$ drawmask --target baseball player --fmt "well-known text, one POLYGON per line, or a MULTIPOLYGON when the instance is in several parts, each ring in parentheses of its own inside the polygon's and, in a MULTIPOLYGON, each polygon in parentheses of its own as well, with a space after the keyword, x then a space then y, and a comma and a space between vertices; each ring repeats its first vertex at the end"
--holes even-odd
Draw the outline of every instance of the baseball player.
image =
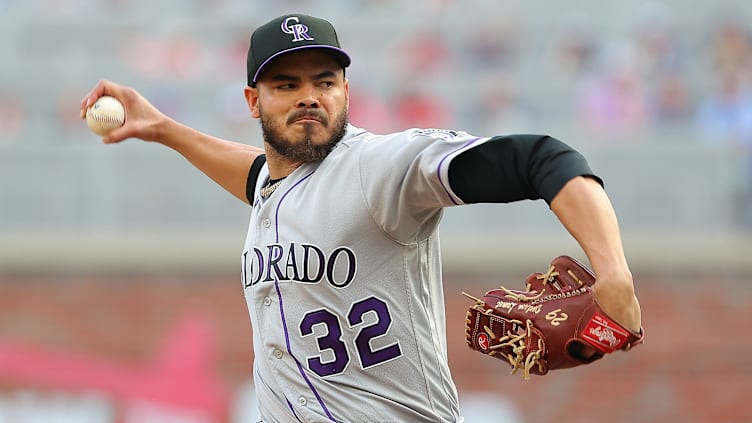
POLYGON ((82 118, 87 107, 102 95, 113 95, 126 105, 126 124, 104 136, 104 143, 116 143, 130 137, 154 141, 174 149, 221 186, 252 207, 242 259, 241 280, 253 328, 254 378, 262 422, 462 422, 457 391, 448 367, 438 225, 445 207, 481 202, 501 203, 527 199, 543 199, 584 250, 598 276, 597 293, 602 306, 627 327, 639 329, 641 317, 615 214, 598 177, 593 174, 584 157, 562 142, 544 135, 475 136, 459 131, 436 129, 411 129, 387 135, 378 135, 348 123, 349 83, 344 72, 351 59, 341 47, 334 28, 325 20, 297 13, 275 18, 254 31, 250 39, 245 96, 252 116, 261 121, 264 149, 211 137, 181 124, 162 114, 135 90, 102 80, 81 102, 82 118))

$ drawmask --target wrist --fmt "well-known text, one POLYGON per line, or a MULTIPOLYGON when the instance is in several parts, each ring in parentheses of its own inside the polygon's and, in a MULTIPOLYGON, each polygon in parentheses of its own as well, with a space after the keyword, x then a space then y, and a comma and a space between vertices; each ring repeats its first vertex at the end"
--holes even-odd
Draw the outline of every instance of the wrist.
POLYGON ((633 283, 630 275, 628 281, 610 277, 602 278, 598 277, 593 287, 594 294, 597 301, 603 310, 624 327, 638 334, 641 327, 641 311, 639 302, 636 296, 633 283))
POLYGON ((179 135, 180 131, 187 128, 181 128, 182 125, 166 116, 162 115, 152 123, 150 133, 149 141, 155 142, 170 147, 174 147, 174 143, 181 139, 186 138, 179 135))

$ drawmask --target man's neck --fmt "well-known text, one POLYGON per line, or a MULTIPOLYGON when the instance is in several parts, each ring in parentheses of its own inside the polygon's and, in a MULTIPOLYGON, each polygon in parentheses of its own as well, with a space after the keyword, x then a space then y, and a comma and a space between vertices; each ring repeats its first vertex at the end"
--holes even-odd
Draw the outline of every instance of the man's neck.
POLYGON ((286 177, 303 164, 302 162, 292 161, 280 155, 270 146, 266 143, 265 149, 270 178, 276 180, 286 177))

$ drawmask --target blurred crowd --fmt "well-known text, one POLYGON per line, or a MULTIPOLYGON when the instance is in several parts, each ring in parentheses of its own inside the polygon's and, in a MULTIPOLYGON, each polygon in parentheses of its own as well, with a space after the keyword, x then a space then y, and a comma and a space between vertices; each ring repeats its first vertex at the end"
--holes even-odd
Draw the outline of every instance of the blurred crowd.
MULTIPOLYGON (((353 54, 353 65, 347 72, 352 82, 351 122, 379 133, 409 127, 452 127, 480 135, 526 132, 568 133, 587 143, 693 142, 731 145, 748 158, 742 181, 752 181, 752 21, 742 2, 720 3, 705 1, 690 6, 677 1, 637 3, 602 18, 610 6, 554 6, 549 3, 482 0, 351 0, 278 0, 273 5, 259 0, 0 0, 1 51, 9 62, 0 85, 0 144, 27 142, 32 132, 35 139, 66 138, 74 142, 84 132, 76 108, 79 99, 100 77, 135 86, 171 116, 218 135, 258 144, 258 128, 250 120, 242 95, 249 31, 270 17, 293 10, 328 17, 337 26, 343 46, 353 54)), ((746 188, 743 201, 752 204, 752 188, 746 188)))
MULTIPOLYGON (((363 0, 334 5, 324 2, 282 0, 278 11, 322 8, 322 15, 334 14, 345 47, 354 52, 352 122, 381 132, 412 126, 459 126, 477 133, 505 133, 522 130, 539 130, 550 122, 570 122, 591 135, 589 139, 605 142, 621 141, 640 142, 651 134, 701 130, 708 142, 729 142, 750 148, 752 141, 752 24, 735 8, 722 8, 705 19, 703 27, 678 25, 669 7, 655 2, 633 7, 634 15, 625 19, 627 31, 622 34, 605 34, 589 15, 575 10, 555 20, 553 28, 540 28, 518 16, 513 8, 490 7, 499 14, 472 13, 457 20, 454 15, 462 2, 450 0, 399 2, 395 0, 363 0), (423 23, 409 15, 382 22, 378 16, 388 16, 405 8, 423 11, 423 23), (363 16, 377 16, 366 24, 363 16)), ((34 2, 1 0, 0 11, 7 43, 21 42, 11 49, 17 62, 29 59, 48 66, 38 75, 61 100, 60 108, 70 107, 67 96, 96 82, 90 77, 117 77, 140 87, 169 112, 190 121, 193 117, 186 102, 204 103, 196 112, 211 113, 210 119, 231 125, 248 116, 229 96, 241 98, 249 31, 273 13, 256 14, 261 2, 226 0, 161 1, 127 0, 50 0, 34 2), (206 87, 211 93, 211 98, 187 96, 206 87), (33 39, 40 26, 44 35, 57 34, 57 39, 33 39), (234 12, 250 17, 242 22, 227 17, 234 12), (65 31, 81 23, 89 28, 65 31), (168 13, 172 6, 181 13, 168 13)), ((26 97, 24 79, 30 74, 5 70, 0 107, 5 142, 21 136, 37 100, 26 97)), ((69 127, 62 109, 51 124, 69 127)))

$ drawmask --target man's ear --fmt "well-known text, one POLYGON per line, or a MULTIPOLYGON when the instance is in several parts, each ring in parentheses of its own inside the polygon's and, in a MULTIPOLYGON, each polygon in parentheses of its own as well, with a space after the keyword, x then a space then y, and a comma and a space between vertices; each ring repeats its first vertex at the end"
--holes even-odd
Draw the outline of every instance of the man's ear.
POLYGON ((245 98, 252 116, 252 117, 257 119, 260 118, 258 103, 259 96, 258 93, 258 89, 250 86, 246 86, 244 90, 245 98))
POLYGON ((346 100, 346 103, 349 107, 349 80, 346 78, 345 77, 344 83, 344 87, 346 100))

